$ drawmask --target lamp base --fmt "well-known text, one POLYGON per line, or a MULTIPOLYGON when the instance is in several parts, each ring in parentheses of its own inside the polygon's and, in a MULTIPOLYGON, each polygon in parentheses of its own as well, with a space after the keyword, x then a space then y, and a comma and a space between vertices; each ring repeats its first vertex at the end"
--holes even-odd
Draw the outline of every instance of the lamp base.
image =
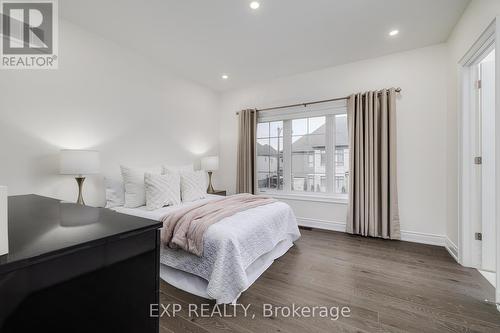
POLYGON ((85 205, 85 203, 83 197, 83 185, 85 178, 80 176, 81 177, 75 177, 75 179, 78 185, 78 189, 79 193, 78 194, 78 198, 76 203, 81 205, 85 205))
POLYGON ((212 171, 208 171, 209 179, 209 184, 207 189, 207 193, 211 194, 215 193, 215 191, 212 184, 212 171))

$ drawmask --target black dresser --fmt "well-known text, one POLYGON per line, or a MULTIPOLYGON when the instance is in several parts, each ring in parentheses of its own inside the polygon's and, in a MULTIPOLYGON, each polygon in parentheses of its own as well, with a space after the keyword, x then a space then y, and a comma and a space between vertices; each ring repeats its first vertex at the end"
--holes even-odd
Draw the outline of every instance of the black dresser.
POLYGON ((160 222, 117 213, 107 209, 87 207, 35 195, 9 197, 8 207, 9 225, 9 254, 0 257, 0 332, 122 332, 159 332, 158 318, 150 317, 150 304, 159 304, 159 234, 160 222))

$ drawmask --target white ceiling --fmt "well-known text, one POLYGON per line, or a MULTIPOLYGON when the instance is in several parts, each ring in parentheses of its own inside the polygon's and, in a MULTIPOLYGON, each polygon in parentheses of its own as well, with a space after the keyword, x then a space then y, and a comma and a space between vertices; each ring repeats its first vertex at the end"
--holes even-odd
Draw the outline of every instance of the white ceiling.
POLYGON ((191 79, 214 89, 221 91, 275 78, 425 46, 445 41, 470 0, 260 0, 261 7, 255 11, 249 8, 249 0, 65 0, 59 2, 62 17, 104 37, 131 48, 191 79), (388 37, 388 31, 399 28, 400 34, 394 38, 388 37), (225 81, 221 79, 221 73, 226 73, 231 77, 225 81))

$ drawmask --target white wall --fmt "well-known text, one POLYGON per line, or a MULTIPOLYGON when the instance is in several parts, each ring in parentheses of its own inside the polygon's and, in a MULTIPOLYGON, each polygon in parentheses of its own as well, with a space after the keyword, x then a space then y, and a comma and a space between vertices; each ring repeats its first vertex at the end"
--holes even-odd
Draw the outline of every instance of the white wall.
POLYGON ((454 29, 448 41, 448 73, 447 75, 448 79, 447 88, 448 103, 446 119, 447 119, 447 159, 446 163, 447 167, 447 237, 456 245, 458 245, 458 213, 459 209, 458 202, 458 180, 459 146, 458 141, 459 117, 460 113, 459 106, 459 67, 458 63, 481 34, 496 17, 500 15, 500 1, 496 0, 472 0, 468 7, 454 29))
MULTIPOLYGON (((101 150, 103 175, 119 176, 119 164, 149 165, 162 163, 179 164, 191 162, 203 155, 217 153, 220 142, 221 169, 215 177, 215 186, 235 192, 236 120, 234 112, 243 108, 271 106, 347 95, 354 92, 399 85, 403 90, 398 102, 398 147, 400 206, 402 230, 448 236, 454 244, 458 243, 458 62, 481 33, 500 12, 500 0, 473 0, 455 28, 446 45, 439 45, 293 76, 226 93, 221 98, 210 90, 174 75, 145 58, 65 21, 60 22, 60 69, 52 71, 0 71, 0 184, 8 185, 10 194, 35 193, 71 200, 76 197, 76 185, 71 177, 58 175, 58 151, 62 148, 87 148, 101 150)), ((340 228, 345 221, 346 204, 336 203, 293 201, 292 205, 299 217, 325 222, 340 228)), ((89 177, 85 189, 87 202, 94 204, 103 204, 102 175, 89 177)))
MULTIPOLYGON (((163 163, 179 164, 197 161, 201 155, 217 153, 218 133, 217 106, 220 97, 210 90, 170 74, 161 68, 154 66, 148 59, 135 55, 130 51, 65 21, 60 21, 60 61, 58 70, 18 71, 0 71, 0 184, 9 186, 9 195, 35 193, 70 200, 76 200, 76 184, 72 177, 58 175, 58 153, 61 148, 80 149, 87 148, 100 150, 103 174, 118 177, 120 163, 132 165, 150 165, 163 163)), ((84 196, 89 204, 103 204, 102 175, 88 177, 84 196)))
MULTIPOLYGON (((401 228, 406 238, 417 236, 421 233, 441 236, 445 235, 446 219, 446 113, 446 45, 438 45, 429 47, 288 77, 236 91, 231 91, 222 95, 220 132, 221 181, 230 192, 235 192, 237 124, 235 111, 250 107, 263 107, 317 100, 348 95, 355 92, 379 89, 386 87, 401 87, 403 91, 397 101, 398 141, 398 173, 401 228)), ((293 201, 288 200, 302 221, 315 221, 337 228, 342 228, 346 218, 346 204, 336 203, 293 201)))

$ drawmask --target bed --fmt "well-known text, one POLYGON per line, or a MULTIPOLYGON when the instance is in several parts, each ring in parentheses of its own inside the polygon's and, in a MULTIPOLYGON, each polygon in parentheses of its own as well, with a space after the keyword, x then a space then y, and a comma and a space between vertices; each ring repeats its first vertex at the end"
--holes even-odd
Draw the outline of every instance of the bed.
MULTIPOLYGON (((168 283, 180 289, 204 298, 215 300, 218 304, 235 303, 243 291, 252 285, 271 265, 273 261, 286 253, 300 236, 298 226, 293 212, 287 204, 282 202, 276 202, 253 208, 234 214, 209 227, 204 236, 203 253, 200 257, 179 249, 173 249, 162 246, 160 258, 160 277, 168 283)), ((116 207, 111 209, 121 213, 157 220, 161 220, 164 216, 193 203, 182 203, 181 205, 164 207, 153 211, 148 210, 144 207, 134 208, 116 207)), ((217 196, 209 195, 204 201, 216 200, 217 196)))

